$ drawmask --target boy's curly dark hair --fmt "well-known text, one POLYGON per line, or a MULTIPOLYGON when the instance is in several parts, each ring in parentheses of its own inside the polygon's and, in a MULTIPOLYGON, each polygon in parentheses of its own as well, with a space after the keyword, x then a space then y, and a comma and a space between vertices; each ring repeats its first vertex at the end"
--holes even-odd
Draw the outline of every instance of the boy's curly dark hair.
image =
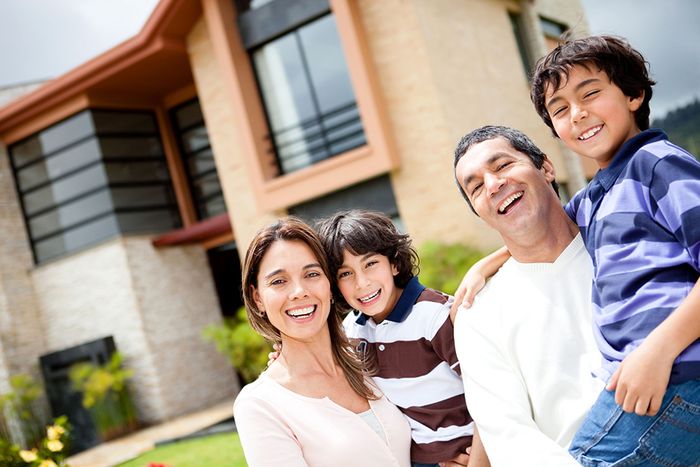
POLYGON ((652 86, 657 83, 649 78, 646 62, 641 54, 622 38, 606 35, 600 35, 574 40, 564 37, 562 43, 537 62, 531 84, 531 99, 539 115, 550 128, 555 136, 558 138, 545 104, 545 92, 548 85, 558 90, 560 85, 567 80, 572 67, 579 65, 586 67, 594 66, 606 73, 612 83, 619 87, 627 97, 637 97, 644 93, 643 103, 635 113, 635 121, 640 130, 647 130, 650 124, 649 120, 650 110, 649 103, 652 96, 652 86))
POLYGON ((419 260, 408 235, 402 234, 397 230, 389 217, 379 212, 355 209, 342 211, 319 221, 316 226, 328 257, 334 294, 341 308, 350 309, 337 288, 337 273, 343 262, 344 251, 348 250, 352 255, 364 255, 370 253, 377 253, 387 257, 389 261, 399 271, 394 277, 394 284, 400 288, 404 288, 412 277, 419 273, 419 260))

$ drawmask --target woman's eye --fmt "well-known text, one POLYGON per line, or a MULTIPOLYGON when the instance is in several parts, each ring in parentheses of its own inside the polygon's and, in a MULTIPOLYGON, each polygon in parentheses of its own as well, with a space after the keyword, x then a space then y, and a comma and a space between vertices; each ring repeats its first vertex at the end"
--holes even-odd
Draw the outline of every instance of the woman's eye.
POLYGON ((269 283, 271 284, 269 285, 280 285, 284 283, 285 281, 282 279, 275 279, 269 283))
POLYGON ((307 275, 307 277, 319 277, 321 274, 319 272, 315 271, 310 271, 307 275))

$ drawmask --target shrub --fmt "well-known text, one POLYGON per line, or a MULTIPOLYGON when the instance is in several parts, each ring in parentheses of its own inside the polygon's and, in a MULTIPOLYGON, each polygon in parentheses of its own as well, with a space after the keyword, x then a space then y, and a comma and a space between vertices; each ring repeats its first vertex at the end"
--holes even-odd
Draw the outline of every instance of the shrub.
POLYGON ((254 331, 248 321, 245 308, 241 307, 237 312, 234 318, 228 319, 221 324, 212 324, 203 329, 203 340, 214 343, 218 351, 227 357, 230 362, 238 372, 243 383, 253 382, 266 367, 269 352, 272 350, 270 344, 261 336, 254 331))
POLYGON ((428 287, 450 294, 454 294, 464 275, 473 264, 484 256, 482 252, 462 244, 447 244, 435 242, 427 242, 419 248, 420 264, 420 278, 422 283, 428 287))
POLYGON ((74 388, 83 394, 82 404, 90 413, 101 440, 109 440, 134 430, 138 425, 137 415, 126 382, 134 374, 131 370, 122 368, 123 357, 119 352, 115 352, 107 363, 101 366, 90 363, 80 363, 72 366, 69 375, 74 388))
POLYGON ((11 391, 0 396, 0 436, 8 440, 12 440, 18 443, 33 445, 39 442, 43 435, 43 428, 47 418, 40 404, 39 398, 42 393, 42 388, 30 375, 18 374, 10 378, 11 391), (13 435, 10 425, 10 419, 16 421, 20 432, 13 435))
POLYGON ((53 425, 46 427, 45 436, 42 428, 42 438, 34 445, 26 449, 22 449, 17 445, 12 443, 5 439, 0 438, 0 465, 10 467, 30 466, 47 467, 56 467, 64 465, 64 461, 68 448, 70 427, 65 416, 61 416, 54 420, 53 425))

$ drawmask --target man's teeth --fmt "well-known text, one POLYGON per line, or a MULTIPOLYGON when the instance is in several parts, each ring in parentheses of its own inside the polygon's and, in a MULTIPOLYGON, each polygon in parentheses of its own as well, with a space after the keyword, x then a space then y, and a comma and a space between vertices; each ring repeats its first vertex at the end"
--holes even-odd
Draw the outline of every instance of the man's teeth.
POLYGON ((301 308, 287 311, 287 314, 292 317, 299 317, 309 315, 315 310, 315 306, 308 306, 310 307, 301 308))
POLYGON ((602 127, 602 125, 593 128, 584 133, 577 138, 580 140, 586 140, 590 138, 599 132, 602 127))
POLYGON ((380 291, 381 290, 378 290, 375 292, 374 293, 362 298, 358 298, 358 301, 362 302, 360 303, 365 303, 370 301, 377 297, 379 295, 380 291))
POLYGON ((499 210, 499 213, 503 213, 512 202, 521 197, 523 193, 519 192, 512 195, 505 199, 505 200, 501 205, 498 210, 499 210))

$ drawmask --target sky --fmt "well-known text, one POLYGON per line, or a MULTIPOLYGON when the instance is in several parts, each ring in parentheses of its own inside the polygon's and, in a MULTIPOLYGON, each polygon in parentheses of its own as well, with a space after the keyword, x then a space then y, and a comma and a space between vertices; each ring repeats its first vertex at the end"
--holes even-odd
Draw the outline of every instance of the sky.
MULTIPOLYGON (((10 85, 40 81, 56 77, 138 33, 155 6, 158 0, 0 0, 0 88, 10 85)), ((700 0, 580 0, 584 6, 591 33, 610 33, 624 37, 643 54, 649 63, 652 76, 657 82, 652 101, 652 118, 663 116, 670 110, 700 97, 700 0)))

